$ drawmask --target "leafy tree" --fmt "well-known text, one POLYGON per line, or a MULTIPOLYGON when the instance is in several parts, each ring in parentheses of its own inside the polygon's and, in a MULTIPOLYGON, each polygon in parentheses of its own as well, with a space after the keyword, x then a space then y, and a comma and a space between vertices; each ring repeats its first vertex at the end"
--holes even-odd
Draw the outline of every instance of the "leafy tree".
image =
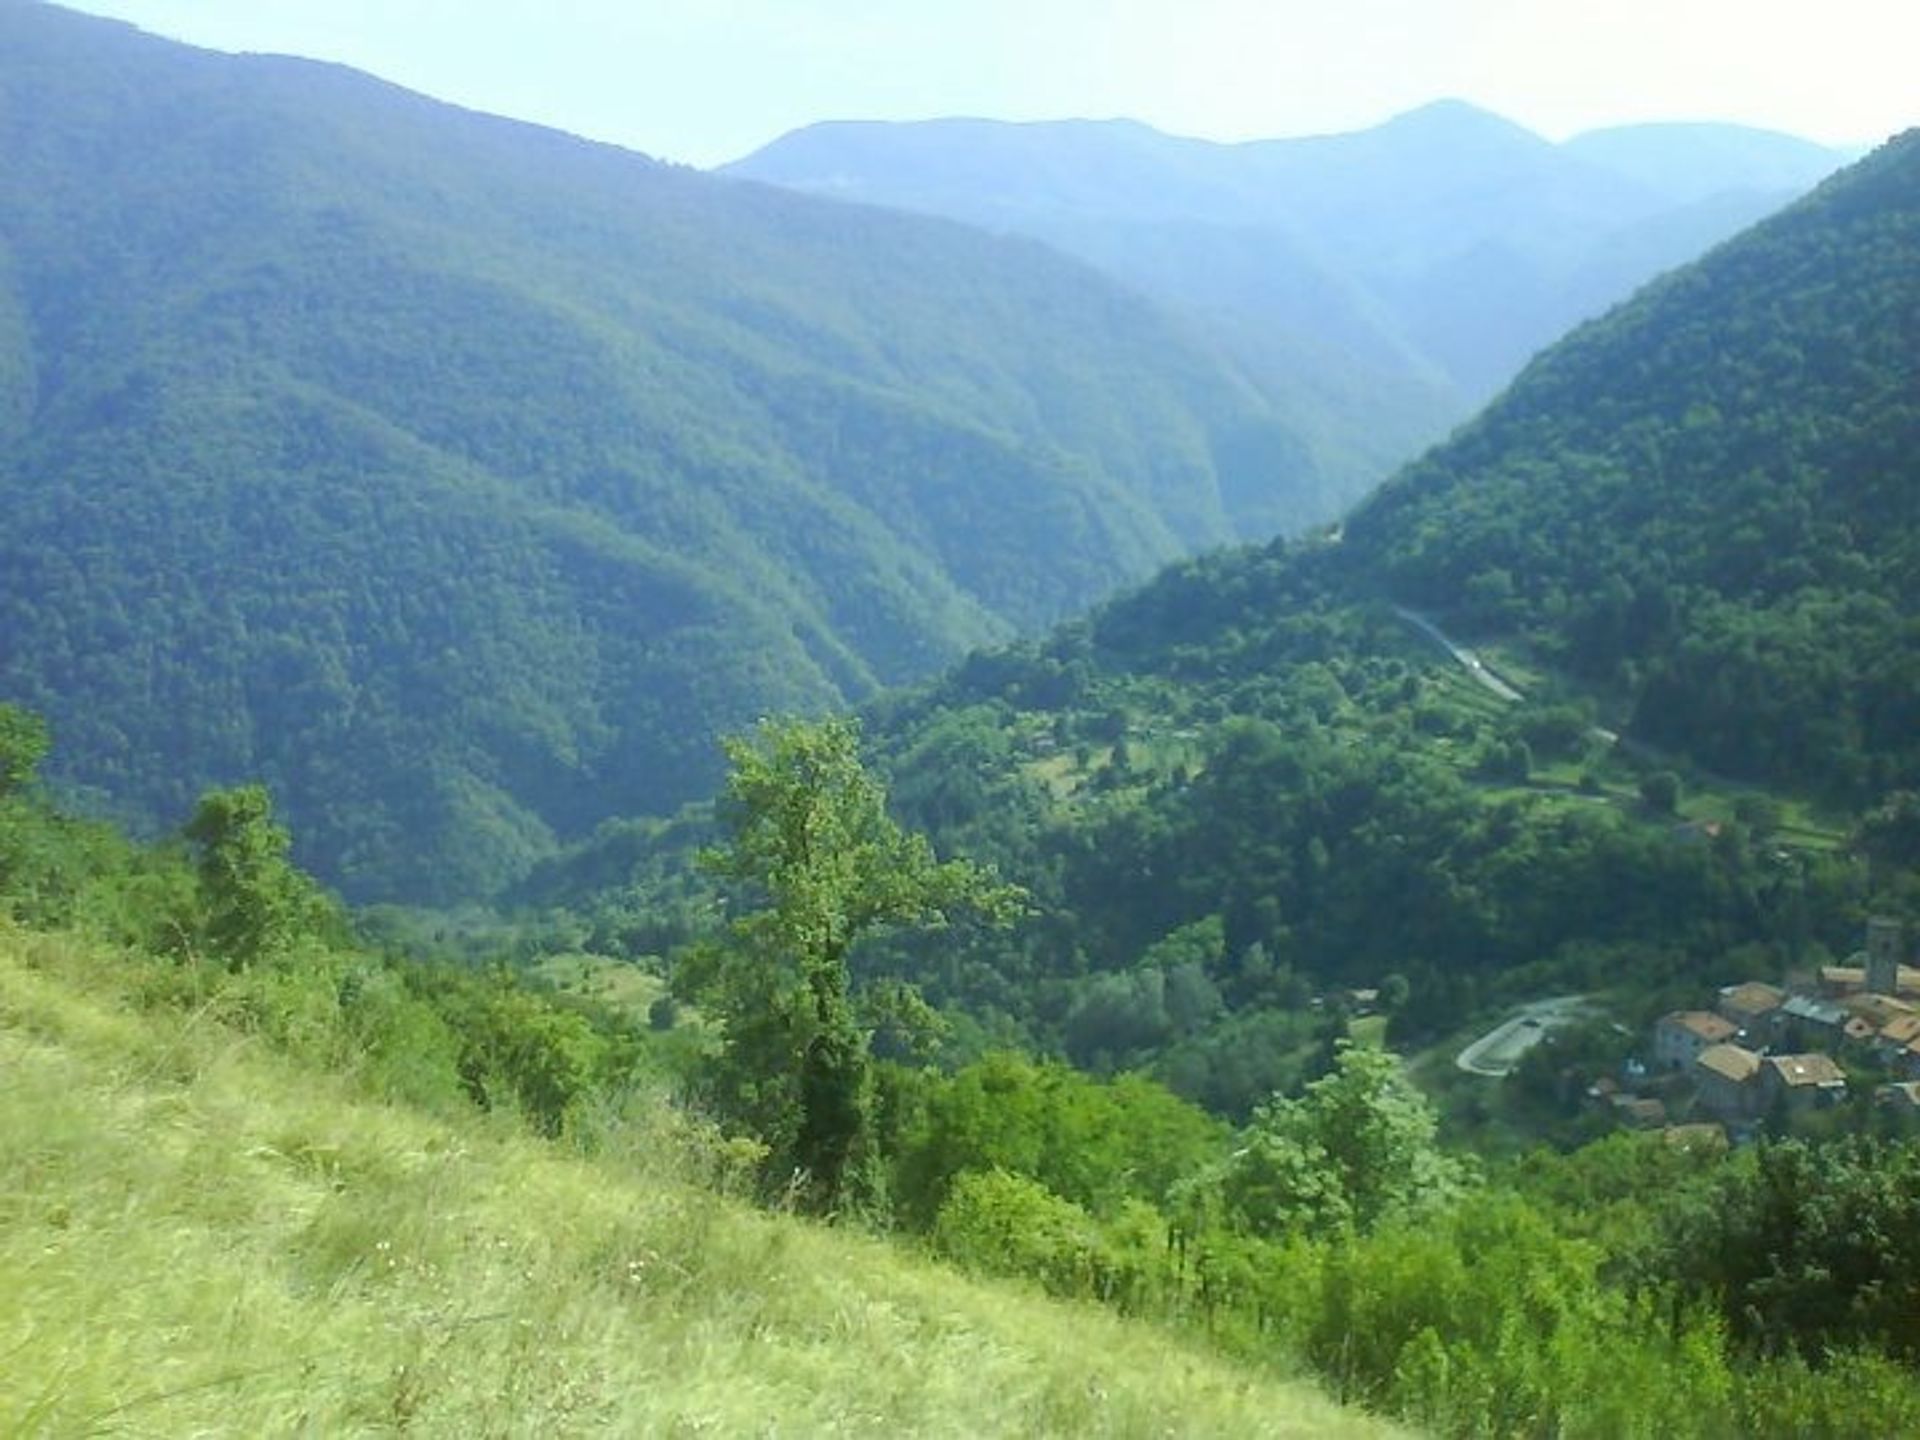
POLYGON ((913 1226, 929 1225, 959 1175, 1000 1171, 1034 1180, 1054 1194, 1104 1218, 1113 1214, 1129 1199, 1158 1205, 1179 1181, 1219 1155, 1226 1127, 1144 1075, 1127 1074, 1110 1081, 1096 1080, 1068 1066, 1036 1062, 999 1051, 932 1085, 916 1124, 895 1149, 897 1215, 913 1226))
POLYGON ((289 862, 290 834, 273 819, 271 799, 263 786, 253 785, 206 792, 184 834, 199 847, 198 870, 205 941, 233 969, 243 969, 283 952, 328 921, 330 906, 316 885, 289 862))
POLYGON ((1656 813, 1670 815, 1676 813, 1681 789, 1679 777, 1673 771, 1663 770, 1647 774, 1640 783, 1640 793, 1644 802, 1656 813))
POLYGON ((1920 791, 1895 791, 1860 819, 1855 839, 1856 847, 1878 864, 1890 867, 1920 867, 1920 791))
POLYGON ((1920 1360, 1920 1152, 1909 1145, 1853 1136, 1818 1148, 1795 1140, 1761 1147, 1724 1171, 1712 1203, 1675 1215, 1667 1261, 1684 1285, 1717 1303, 1736 1338, 1760 1352, 1798 1351, 1814 1362, 1837 1347, 1865 1344, 1912 1364, 1920 1360))
POLYGON ((721 806, 727 842, 702 854, 711 872, 741 887, 752 908, 731 922, 725 939, 690 956, 686 979, 705 990, 725 1029, 725 1076, 737 1104, 800 1178, 810 1207, 826 1213, 864 1208, 877 1199, 879 1174, 871 1143, 872 1091, 869 1044, 851 1001, 848 955, 858 940, 886 926, 939 925, 965 911, 997 920, 1012 915, 1021 895, 972 863, 937 861, 927 840, 904 830, 887 814, 884 789, 859 760, 857 725, 837 718, 817 723, 773 719, 723 744, 731 768, 721 806))
POLYGON ((47 729, 40 717, 22 708, 8 704, 0 704, 0 798, 21 787, 31 780, 49 748, 47 729))
POLYGON ((1217 1204, 1233 1227, 1262 1235, 1298 1230, 1329 1232, 1370 1229, 1386 1217, 1421 1211, 1461 1190, 1467 1177, 1460 1163, 1442 1152, 1435 1142, 1438 1117, 1401 1073, 1398 1060, 1387 1052, 1349 1045, 1338 1050, 1333 1070, 1310 1084, 1299 1099, 1277 1098, 1259 1109, 1234 1155, 1191 1188, 1186 1200, 1203 1211, 1217 1204))

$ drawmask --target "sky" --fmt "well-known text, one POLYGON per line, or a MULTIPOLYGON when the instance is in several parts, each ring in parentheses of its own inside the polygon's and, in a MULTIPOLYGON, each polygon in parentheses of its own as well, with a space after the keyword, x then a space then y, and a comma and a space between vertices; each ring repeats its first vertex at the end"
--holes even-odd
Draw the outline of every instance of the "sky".
POLYGON ((1556 139, 1598 126, 1656 120, 1729 121, 1783 130, 1832 144, 1867 144, 1920 122, 1920 0, 1103 0, 72 0, 70 7, 125 19, 167 37, 222 49, 271 51, 339 61, 449 102, 545 124, 687 164, 707 166, 738 158, 787 131, 818 120, 981 116, 1013 120, 1126 117, 1175 133, 1226 141, 1357 129, 1440 98, 1464 98, 1556 139))

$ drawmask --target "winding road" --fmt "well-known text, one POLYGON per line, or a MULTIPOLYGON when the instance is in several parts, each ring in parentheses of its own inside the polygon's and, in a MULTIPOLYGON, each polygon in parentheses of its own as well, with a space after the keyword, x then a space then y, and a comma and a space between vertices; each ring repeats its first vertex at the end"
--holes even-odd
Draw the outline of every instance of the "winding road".
POLYGON ((1525 1055, 1554 1029, 1565 1027, 1592 1013, 1590 997, 1571 995, 1541 1000, 1524 1006, 1499 1025, 1460 1051, 1456 1058, 1457 1068, 1468 1073, 1491 1078, 1502 1078, 1511 1073, 1525 1055))
POLYGON ((1481 685, 1505 701, 1520 701, 1523 697, 1522 692, 1490 670, 1474 651, 1458 644, 1437 627, 1430 619, 1416 611, 1396 606, 1395 611, 1402 618, 1419 629, 1443 648, 1481 685))

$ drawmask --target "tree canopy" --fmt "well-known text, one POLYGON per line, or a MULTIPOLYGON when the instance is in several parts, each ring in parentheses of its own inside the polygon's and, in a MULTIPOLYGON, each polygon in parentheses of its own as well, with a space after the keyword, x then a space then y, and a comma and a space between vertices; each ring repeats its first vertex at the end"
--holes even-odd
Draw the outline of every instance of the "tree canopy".
POLYGON ((1015 911, 1021 893, 968 861, 938 861, 925 837, 904 830, 887 814, 884 789, 859 759, 857 726, 847 719, 773 720, 723 742, 730 768, 720 812, 728 840, 702 857, 709 870, 734 886, 731 896, 740 907, 724 940, 694 956, 688 981, 712 1003, 723 1024, 731 1097, 769 1141, 777 1161, 800 1183, 813 1207, 830 1213, 875 1200, 879 1170, 871 1145, 872 1082, 868 1038, 854 1004, 848 954, 859 940, 883 927, 943 925, 964 913, 1000 920, 1015 911))

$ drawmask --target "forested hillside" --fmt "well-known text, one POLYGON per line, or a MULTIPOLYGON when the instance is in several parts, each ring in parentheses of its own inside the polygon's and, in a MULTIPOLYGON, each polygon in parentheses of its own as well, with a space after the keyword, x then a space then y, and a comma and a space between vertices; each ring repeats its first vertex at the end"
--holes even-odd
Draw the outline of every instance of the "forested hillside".
POLYGON ((43 711, 60 737, 59 779, 144 823, 176 823, 203 784, 258 777, 280 796, 315 867, 357 896, 471 897, 605 815, 657 810, 702 792, 719 773, 711 736, 761 711, 835 706, 1072 611, 1183 551, 1326 513, 1305 453, 1248 386, 1144 302, 1034 245, 735 184, 427 101, 350 72, 303 62, 198 52, 25 0, 0 4, 0 695, 43 711))
POLYGON ((1554 347, 1467 431, 1398 477, 1355 513, 1344 530, 1347 564, 1406 602, 1445 609, 1488 631, 1521 633, 1555 662, 1621 697, 1634 733, 1734 775, 1814 789, 1856 804, 1920 782, 1920 279, 1920 133, 1908 133, 1784 213, 1554 347))
POLYGON ((329 1433, 811 1433, 985 1436, 1156 1434, 1381 1438, 1400 1432, 1255 1358, 1210 1353, 1202 1337, 973 1279, 885 1238, 754 1211, 746 1196, 759 1146, 721 1133, 668 1095, 698 1041, 492 974, 411 965, 358 948, 281 852, 286 834, 240 792, 209 795, 191 847, 144 848, 50 811, 29 782, 40 739, 32 719, 0 705, 0 1237, 0 1432, 13 1436, 329 1433))
MULTIPOLYGON (((870 737, 903 814, 952 852, 990 861, 1034 892, 1033 913, 1007 937, 954 936, 868 954, 872 974, 909 976, 959 1019, 961 1050, 1015 1042, 1112 1070, 1143 1066, 1211 1108, 1238 1115, 1323 1063, 1345 1020, 1307 1001, 1346 988, 1391 992, 1396 1041, 1438 1036, 1504 998, 1625 986, 1637 1011, 1696 986, 1838 958, 1857 944, 1866 904, 1913 905, 1916 670, 1915 343, 1913 210, 1920 149, 1911 136, 1542 358, 1478 424, 1391 484, 1338 533, 1188 561, 1042 642, 976 654, 937 685, 871 706, 870 737), (1506 700, 1440 647, 1408 605, 1487 645, 1528 696, 1506 700)), ((669 856, 688 843, 692 820, 677 827, 615 827, 525 893, 579 910, 613 942, 665 953, 702 921, 669 856)))
POLYGON ((959 119, 900 124, 836 122, 799 129, 725 168, 725 172, 835 197, 955 217, 989 229, 1038 236, 1190 314, 1230 347, 1309 443, 1350 502, 1497 391, 1534 352, 1665 270, 1684 263, 1807 189, 1842 163, 1842 154, 1789 136, 1734 126, 1645 125, 1592 133, 1558 145, 1463 102, 1440 102, 1355 133, 1226 145, 1166 135, 1131 121, 1011 124, 959 119))

